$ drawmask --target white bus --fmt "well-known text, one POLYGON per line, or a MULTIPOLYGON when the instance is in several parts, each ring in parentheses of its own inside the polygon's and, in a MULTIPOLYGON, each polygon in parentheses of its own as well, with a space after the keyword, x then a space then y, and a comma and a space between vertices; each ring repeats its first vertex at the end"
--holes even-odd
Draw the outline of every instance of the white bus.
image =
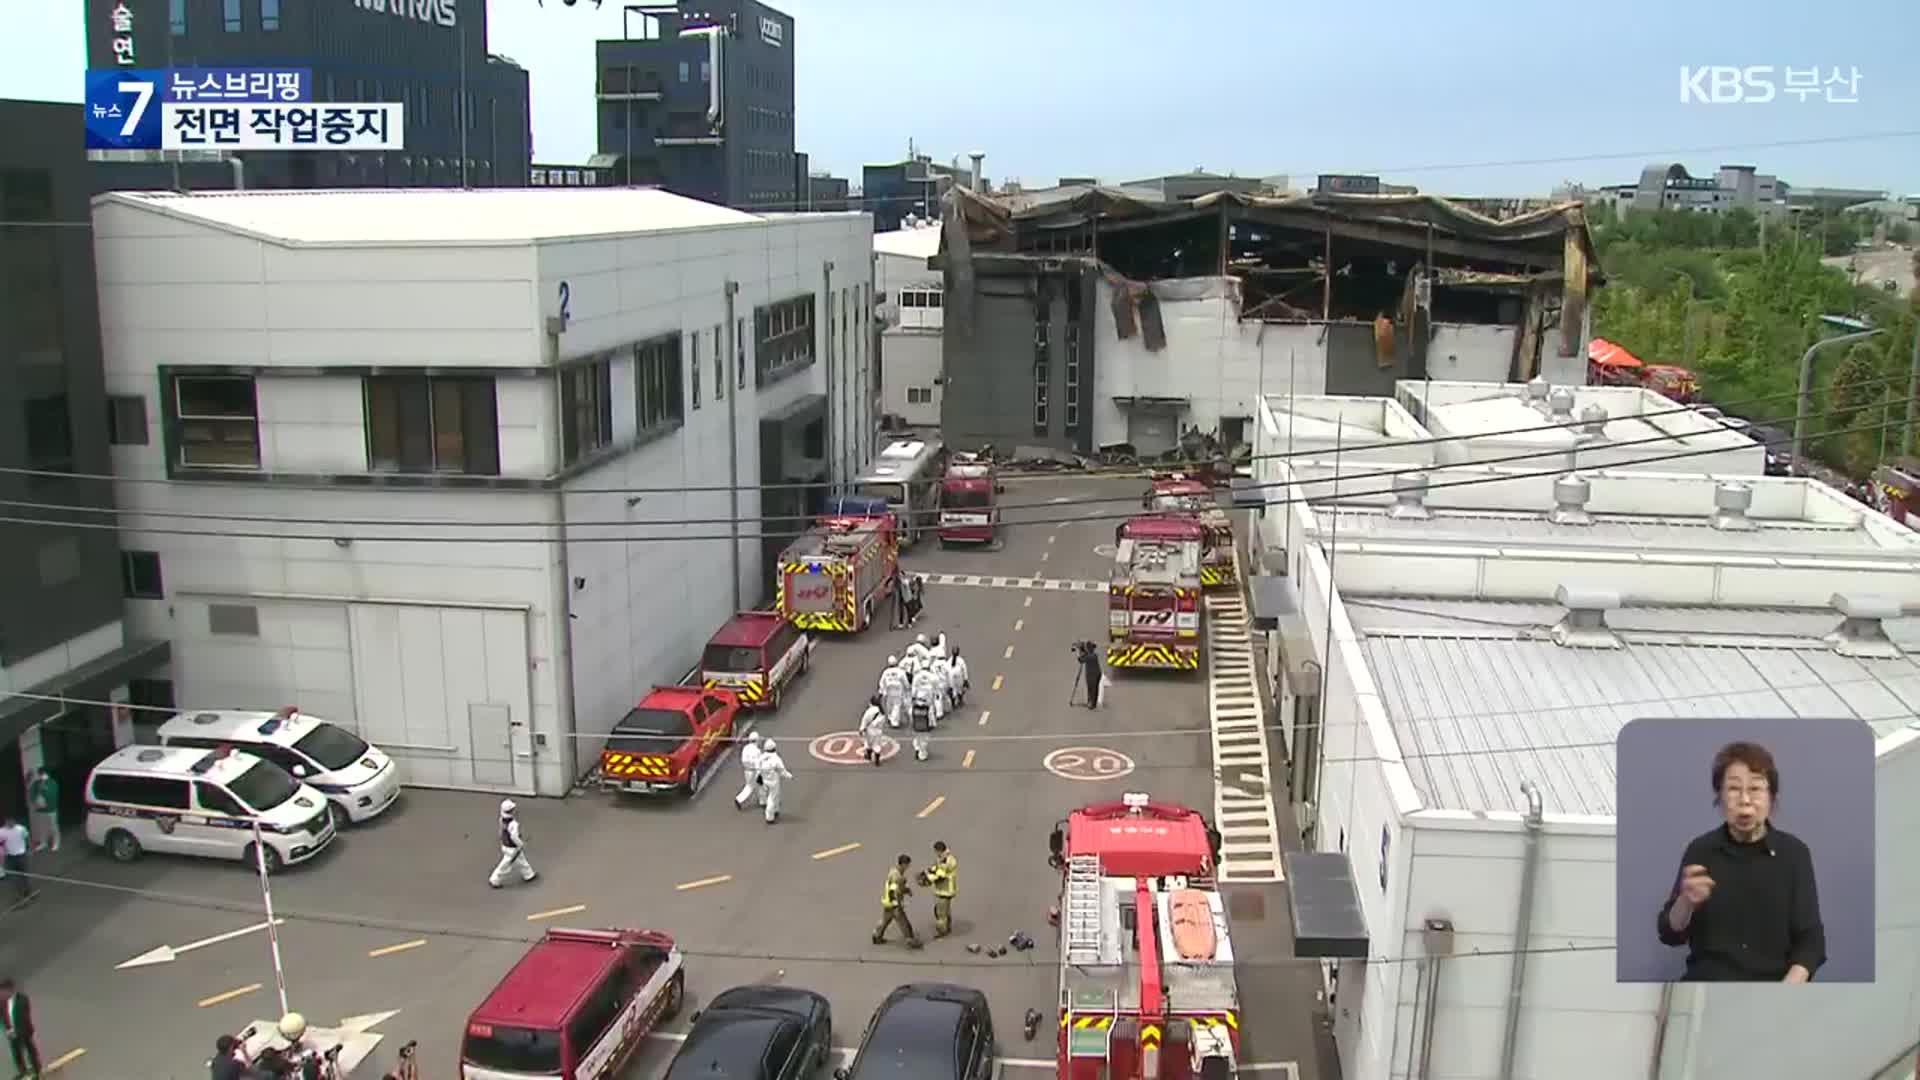
POLYGON ((901 544, 910 547, 923 533, 930 534, 938 529, 939 472, 937 465, 942 445, 932 440, 900 440, 889 443, 856 481, 853 494, 885 500, 895 517, 901 544))

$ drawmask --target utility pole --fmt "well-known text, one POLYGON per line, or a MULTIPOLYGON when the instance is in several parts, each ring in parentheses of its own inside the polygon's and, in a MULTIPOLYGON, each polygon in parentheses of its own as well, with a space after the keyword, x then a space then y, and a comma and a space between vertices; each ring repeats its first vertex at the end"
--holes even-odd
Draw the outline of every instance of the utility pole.
POLYGON ((1915 452, 1914 444, 1917 414, 1920 410, 1920 318, 1916 318, 1908 392, 1905 407, 1902 443, 1899 456, 1904 456, 1915 452))

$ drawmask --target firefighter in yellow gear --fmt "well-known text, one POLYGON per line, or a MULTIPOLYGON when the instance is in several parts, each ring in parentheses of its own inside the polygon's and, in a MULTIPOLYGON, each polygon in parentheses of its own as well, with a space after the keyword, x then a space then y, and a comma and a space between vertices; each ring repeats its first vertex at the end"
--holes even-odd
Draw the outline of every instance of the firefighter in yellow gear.
POLYGON ((908 869, 911 864, 910 855, 902 854, 897 857, 896 866, 889 871, 883 886, 882 901, 882 916, 872 935, 871 941, 877 945, 885 943, 885 934, 896 922, 904 932, 909 947, 916 950, 924 945, 914 929, 905 909, 905 901, 912 891, 908 884, 908 869))
POLYGON ((953 900, 957 894, 957 860, 944 841, 937 841, 933 846, 935 860, 924 874, 926 881, 931 887, 935 896, 934 911, 934 937, 941 938, 951 934, 953 900))

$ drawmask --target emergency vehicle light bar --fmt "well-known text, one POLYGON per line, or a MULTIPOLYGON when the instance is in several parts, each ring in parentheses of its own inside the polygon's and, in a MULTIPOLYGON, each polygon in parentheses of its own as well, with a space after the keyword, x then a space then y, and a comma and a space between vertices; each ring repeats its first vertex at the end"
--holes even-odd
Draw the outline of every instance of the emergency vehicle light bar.
POLYGON ((1150 796, 1146 793, 1135 792, 1123 794, 1122 802, 1129 810, 1138 811, 1148 806, 1150 802, 1150 796))

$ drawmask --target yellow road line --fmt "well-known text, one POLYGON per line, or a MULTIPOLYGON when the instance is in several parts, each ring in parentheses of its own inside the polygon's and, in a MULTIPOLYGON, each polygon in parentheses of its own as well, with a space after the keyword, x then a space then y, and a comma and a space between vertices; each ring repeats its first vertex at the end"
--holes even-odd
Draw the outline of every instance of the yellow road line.
POLYGON ((1049 561, 1051 552, 1044 552, 1041 556, 1041 561, 1049 561))
POLYGON ((930 816, 942 806, 945 800, 945 795, 936 796, 925 808, 924 808, 917 814, 917 818, 924 819, 930 816))
POLYGON ((1004 674, 997 674, 992 684, 992 690, 997 691, 1002 690, 1004 683, 1004 674))
POLYGON ((86 1047, 78 1047, 47 1063, 44 1071, 50 1073, 58 1070, 78 1059, 87 1053, 86 1047))
POLYGON ((427 939, 415 939, 410 941, 371 950, 366 954, 370 958, 377 958, 412 950, 427 945, 427 939))
POLYGON ((1024 619, 1016 619, 1013 629, 1016 633, 1022 630, 1024 626, 1024 619))
POLYGON ((1031 594, 1024 598, 1023 607, 1030 608, 1032 605, 1034 597, 1031 594))
POLYGON ((199 1000, 196 1006, 203 1009, 215 1006, 258 991, 262 988, 262 984, 255 983, 199 1000))
POLYGON ((992 714, 991 710, 983 710, 983 711, 978 721, 978 725, 983 726, 987 724, 992 714))
POLYGON ((579 904, 526 915, 526 921, 537 921, 558 916, 572 914, 586 910, 587 904, 579 904))
POLYGON ((1003 655, 1003 659, 1012 659, 1016 648, 1012 645, 1008 645, 1003 655))
POLYGON ((815 860, 822 860, 853 851, 862 847, 861 842, 852 842, 838 847, 827 849, 813 853, 811 858, 815 860))
POLYGON ((1050 545, 1057 541, 1057 536, 1050 535, 1047 537, 1047 541, 1050 545))
POLYGON ((976 750, 969 749, 966 753, 961 764, 963 769, 970 769, 975 759, 976 750))
POLYGON ((733 876, 729 874, 725 874, 683 883, 676 886, 676 891, 685 891, 728 882, 732 880, 733 876))

